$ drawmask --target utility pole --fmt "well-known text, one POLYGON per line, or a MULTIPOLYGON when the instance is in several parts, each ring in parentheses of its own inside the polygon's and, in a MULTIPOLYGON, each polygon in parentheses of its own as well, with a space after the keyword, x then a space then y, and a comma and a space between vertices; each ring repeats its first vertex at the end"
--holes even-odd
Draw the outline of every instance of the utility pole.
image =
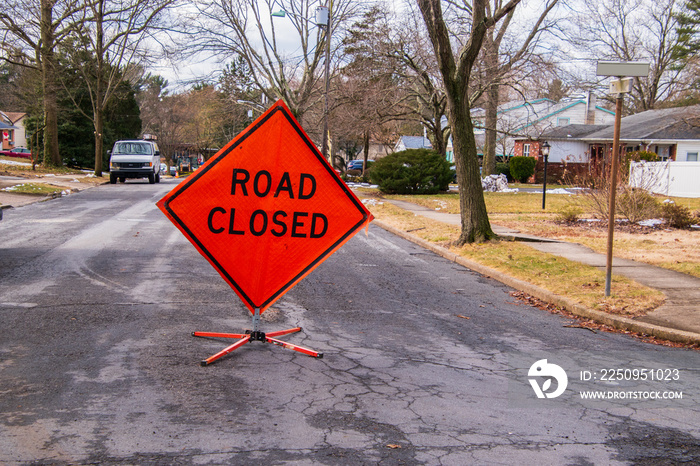
POLYGON ((325 76, 324 115, 324 119, 322 141, 322 156, 332 163, 329 154, 328 140, 329 138, 329 99, 330 77, 330 63, 331 41, 331 14, 330 7, 332 3, 328 0, 327 5, 318 7, 316 11, 316 21, 318 26, 325 27, 326 31, 325 76))

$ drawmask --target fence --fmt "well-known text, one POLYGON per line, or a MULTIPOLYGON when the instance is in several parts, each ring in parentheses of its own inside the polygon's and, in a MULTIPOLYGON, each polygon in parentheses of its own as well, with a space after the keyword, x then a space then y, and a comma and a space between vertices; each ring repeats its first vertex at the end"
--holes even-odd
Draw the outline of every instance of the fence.
POLYGON ((700 197, 700 162, 670 162, 632 162, 630 166, 630 178, 629 183, 631 187, 638 187, 657 194, 678 197, 696 198, 700 197))

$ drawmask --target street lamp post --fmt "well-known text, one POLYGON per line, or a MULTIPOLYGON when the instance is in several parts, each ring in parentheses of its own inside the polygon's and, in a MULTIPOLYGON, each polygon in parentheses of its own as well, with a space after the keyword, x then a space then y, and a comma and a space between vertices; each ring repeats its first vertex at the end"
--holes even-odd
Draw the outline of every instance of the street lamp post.
POLYGON ((323 157, 332 162, 329 157, 328 151, 329 127, 329 98, 330 76, 330 62, 331 40, 331 25, 330 0, 328 0, 327 6, 319 6, 316 11, 316 19, 317 25, 326 29, 326 46, 325 69, 325 81, 324 104, 324 123, 322 139, 322 153, 323 157))
POLYGON ((541 147, 541 152, 544 157, 544 176, 543 183, 542 204, 542 208, 544 211, 545 207, 546 196, 547 176, 548 158, 550 151, 551 146, 546 140, 541 147))
MULTIPOLYGON (((327 6, 318 6, 316 9, 316 26, 324 28, 326 32, 325 36, 326 40, 325 61, 325 80, 324 103, 324 119, 322 141, 322 153, 323 157, 330 161, 328 153, 329 113, 329 99, 330 77, 330 63, 331 41, 331 21, 330 0, 327 0, 327 6)), ((274 17, 285 17, 287 13, 284 9, 270 13, 274 17)))

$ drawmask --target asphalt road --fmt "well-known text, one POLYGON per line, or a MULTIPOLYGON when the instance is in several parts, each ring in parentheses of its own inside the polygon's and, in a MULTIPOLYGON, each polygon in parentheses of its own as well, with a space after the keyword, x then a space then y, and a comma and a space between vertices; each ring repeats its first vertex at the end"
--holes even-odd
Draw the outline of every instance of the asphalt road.
POLYGON ((250 314, 222 279, 154 205, 178 180, 168 180, 156 186, 137 181, 97 187, 70 196, 6 211, 0 226, 0 464, 342 464, 700 464, 700 352, 648 345, 621 334, 591 332, 564 318, 517 302, 505 287, 374 227, 356 236, 261 316, 263 332, 301 325, 305 331, 282 338, 324 353, 320 360, 269 344, 254 341, 208 367, 199 366, 200 360, 223 349, 230 341, 191 337, 191 331, 239 331, 250 327, 250 314), (564 369, 568 383, 560 396, 546 399, 564 385, 559 372, 549 378, 536 375, 543 359, 564 369), (581 392, 603 393, 609 400, 585 400, 581 392), (682 399, 652 399, 681 393, 682 399), (546 398, 537 399, 535 385, 546 398))

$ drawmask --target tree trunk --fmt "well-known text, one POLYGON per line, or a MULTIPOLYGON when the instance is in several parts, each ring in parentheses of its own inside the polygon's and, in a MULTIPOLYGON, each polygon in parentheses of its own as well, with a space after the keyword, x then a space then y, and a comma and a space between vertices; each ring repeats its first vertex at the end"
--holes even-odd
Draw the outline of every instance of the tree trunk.
POLYGON ((499 90, 500 71, 499 62, 499 55, 500 41, 494 39, 495 32, 492 28, 486 34, 484 38, 483 51, 488 87, 485 94, 486 95, 485 130, 485 141, 482 165, 482 175, 485 176, 495 174, 498 114, 499 90))
POLYGON ((61 166, 62 162, 59 151, 58 142, 58 132, 57 115, 58 111, 56 85, 54 46, 54 36, 51 28, 53 2, 49 0, 41 0, 41 33, 42 41, 40 54, 41 59, 42 82, 44 106, 44 164, 50 166, 61 166))
POLYGON ((499 85, 496 83, 492 83, 487 90, 487 97, 485 121, 485 142, 483 160, 483 169, 482 176, 496 174, 496 157, 497 135, 498 112, 499 94, 499 85))
POLYGON ((462 227, 460 236, 458 240, 459 245, 476 242, 483 242, 498 237, 492 232, 485 203, 481 181, 478 156, 470 112, 468 105, 458 105, 452 104, 449 119, 452 130, 457 179, 459 185, 461 222, 462 227))
MULTIPOLYGON (((445 87, 448 109, 448 118, 451 126, 457 177, 460 193, 461 233, 457 243, 461 244, 486 241, 496 237, 490 226, 482 188, 476 144, 470 112, 470 104, 468 94, 470 74, 477 57, 487 26, 485 16, 486 7, 485 0, 474 1, 473 6, 472 30, 467 45, 460 50, 458 64, 454 59, 448 29, 443 19, 440 0, 419 0, 419 5, 433 46, 445 87)), ((508 4, 512 9, 517 2, 512 0, 508 4)))
POLYGON ((434 133, 434 145, 433 149, 445 156, 446 154, 447 145, 445 139, 445 134, 442 127, 442 118, 444 113, 441 102, 435 96, 432 100, 432 106, 435 129, 434 133))
POLYGON ((102 177, 102 160, 103 138, 103 128, 104 124, 103 119, 105 103, 104 88, 104 33, 103 29, 104 13, 104 2, 100 1, 97 5, 97 14, 95 43, 96 61, 96 69, 95 98, 93 104, 93 123, 95 131, 94 139, 95 141, 95 158, 94 175, 98 177, 102 177))
POLYGON ((102 177, 103 166, 102 162, 103 146, 103 113, 101 108, 97 108, 94 117, 95 139, 95 167, 94 172, 95 176, 102 177))
POLYGON ((363 175, 364 175, 367 165, 368 158, 370 145, 370 131, 366 130, 364 133, 363 138, 363 155, 364 159, 363 164, 363 175))

